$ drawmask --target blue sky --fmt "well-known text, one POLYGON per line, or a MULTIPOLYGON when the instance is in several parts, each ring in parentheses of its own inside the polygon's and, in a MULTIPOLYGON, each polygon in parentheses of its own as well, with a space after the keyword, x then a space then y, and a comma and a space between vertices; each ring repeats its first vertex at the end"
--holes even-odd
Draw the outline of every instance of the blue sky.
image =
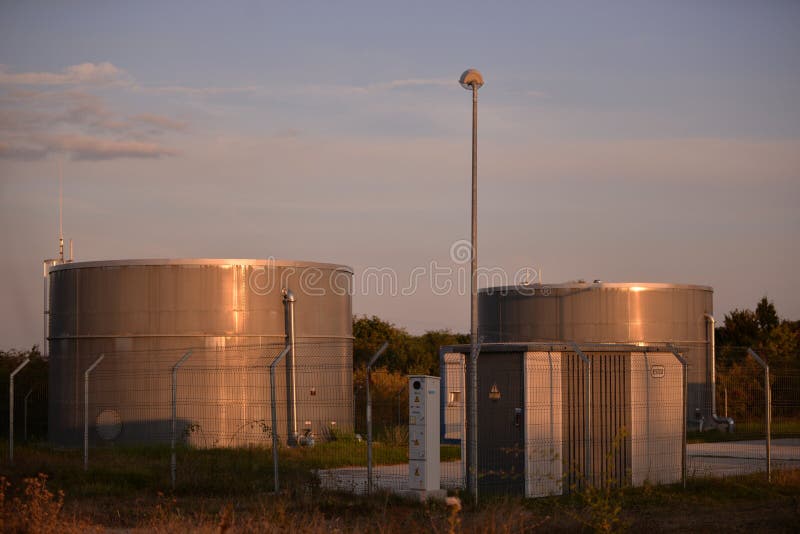
MULTIPOLYGON (((512 273, 526 266, 541 270, 546 283, 578 278, 708 284, 714 286, 716 315, 752 305, 766 293, 785 317, 800 319, 800 294, 795 287, 800 213, 800 3, 777 2, 395 2, 279 3, 257 2, 4 2, 0 7, 0 216, 4 258, 0 280, 0 347, 25 347, 39 342, 41 323, 41 259, 55 255, 59 160, 64 174, 65 234, 74 238, 78 260, 148 257, 273 257, 345 263, 362 273, 369 267, 393 267, 402 281, 418 266, 451 265, 450 245, 468 236, 470 97, 455 81, 466 67, 481 68, 487 83, 480 93, 479 262, 512 273)), ((422 289, 406 296, 355 294, 355 312, 379 315, 415 332, 435 328, 467 329, 468 297, 422 289)))

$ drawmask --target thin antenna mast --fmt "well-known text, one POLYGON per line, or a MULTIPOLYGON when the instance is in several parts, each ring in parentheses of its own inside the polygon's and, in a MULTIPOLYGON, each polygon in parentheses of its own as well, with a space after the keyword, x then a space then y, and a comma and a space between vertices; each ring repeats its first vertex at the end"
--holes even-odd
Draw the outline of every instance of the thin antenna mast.
POLYGON ((63 227, 63 179, 61 161, 59 158, 58 162, 59 182, 59 262, 64 264, 64 250, 63 227))

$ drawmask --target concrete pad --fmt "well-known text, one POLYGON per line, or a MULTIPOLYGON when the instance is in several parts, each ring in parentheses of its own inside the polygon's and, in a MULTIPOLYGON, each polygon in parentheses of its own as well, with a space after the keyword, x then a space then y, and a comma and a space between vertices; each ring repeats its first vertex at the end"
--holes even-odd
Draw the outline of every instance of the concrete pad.
MULTIPOLYGON (((687 444, 687 470, 688 476, 727 476, 762 472, 766 472, 766 440, 749 440, 741 441, 687 444)), ((772 439, 770 448, 771 464, 772 469, 800 467, 800 439, 796 438, 772 439)))
MULTIPOLYGON (((367 494, 367 467, 345 467, 341 468, 317 470, 317 474, 322 488, 346 491, 358 494, 367 494)), ((408 489, 409 464, 395 464, 373 466, 373 488, 377 491, 388 491, 402 495, 411 496, 418 498, 417 494, 422 492, 408 489)), ((461 462, 441 462, 441 486, 442 490, 453 489, 460 489, 463 485, 463 479, 461 462)), ((445 491, 441 498, 447 495, 445 491)), ((436 498, 437 493, 431 496, 436 498)))

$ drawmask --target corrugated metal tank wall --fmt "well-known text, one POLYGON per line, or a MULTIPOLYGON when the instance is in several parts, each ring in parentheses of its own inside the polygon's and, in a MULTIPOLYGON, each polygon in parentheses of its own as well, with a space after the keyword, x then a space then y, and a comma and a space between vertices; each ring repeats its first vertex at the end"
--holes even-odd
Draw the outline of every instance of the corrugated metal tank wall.
MULTIPOLYGON (((83 373, 102 352, 106 358, 93 374, 94 384, 90 400, 91 439, 97 440, 96 416, 108 409, 120 415, 122 430, 118 442, 168 442, 170 437, 171 368, 187 348, 196 349, 181 371, 187 389, 180 390, 182 426, 201 420, 215 440, 196 444, 208 446, 235 445, 266 441, 267 433, 247 434, 236 430, 244 421, 268 418, 267 358, 276 356, 285 340, 283 287, 296 294, 297 380, 298 418, 301 429, 307 419, 317 434, 333 421, 342 429, 353 428, 352 375, 352 269, 341 265, 273 260, 130 260, 73 263, 54 266, 50 271, 50 372, 49 437, 53 444, 77 445, 83 437, 83 373), (305 413, 301 403, 309 403, 305 413)), ((278 372, 279 406, 285 412, 285 373, 278 372)), ((279 426, 279 433, 286 437, 286 429, 279 426)))
POLYGON ((669 343, 686 349, 685 355, 689 363, 688 378, 687 418, 694 419, 696 409, 710 421, 711 402, 710 393, 711 389, 707 349, 708 345, 705 313, 713 314, 713 289, 706 286, 648 283, 577 283, 488 288, 481 290, 479 296, 479 332, 485 342, 573 341, 580 343, 639 343, 654 344, 669 343))

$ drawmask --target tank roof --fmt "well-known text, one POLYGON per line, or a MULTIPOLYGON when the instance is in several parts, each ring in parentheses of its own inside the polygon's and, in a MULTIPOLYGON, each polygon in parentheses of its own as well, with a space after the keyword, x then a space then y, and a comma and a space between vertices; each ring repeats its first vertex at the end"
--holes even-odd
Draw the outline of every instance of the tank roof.
POLYGON ((232 259, 210 258, 153 258, 151 259, 131 259, 73 262, 54 265, 48 269, 52 272, 64 270, 75 269, 109 267, 138 266, 169 266, 192 265, 215 266, 226 266, 241 265, 263 267, 263 266, 284 267, 313 268, 344 271, 353 274, 353 269, 345 265, 327 263, 274 259, 232 259))
POLYGON ((518 285, 496 286, 479 289, 480 293, 508 291, 519 290, 523 291, 531 289, 547 288, 552 289, 626 289, 634 291, 675 289, 689 289, 707 291, 713 292, 713 287, 704 285, 662 283, 642 282, 601 282, 603 281, 591 282, 578 280, 551 284, 548 283, 544 284, 536 283, 528 285, 518 285))

